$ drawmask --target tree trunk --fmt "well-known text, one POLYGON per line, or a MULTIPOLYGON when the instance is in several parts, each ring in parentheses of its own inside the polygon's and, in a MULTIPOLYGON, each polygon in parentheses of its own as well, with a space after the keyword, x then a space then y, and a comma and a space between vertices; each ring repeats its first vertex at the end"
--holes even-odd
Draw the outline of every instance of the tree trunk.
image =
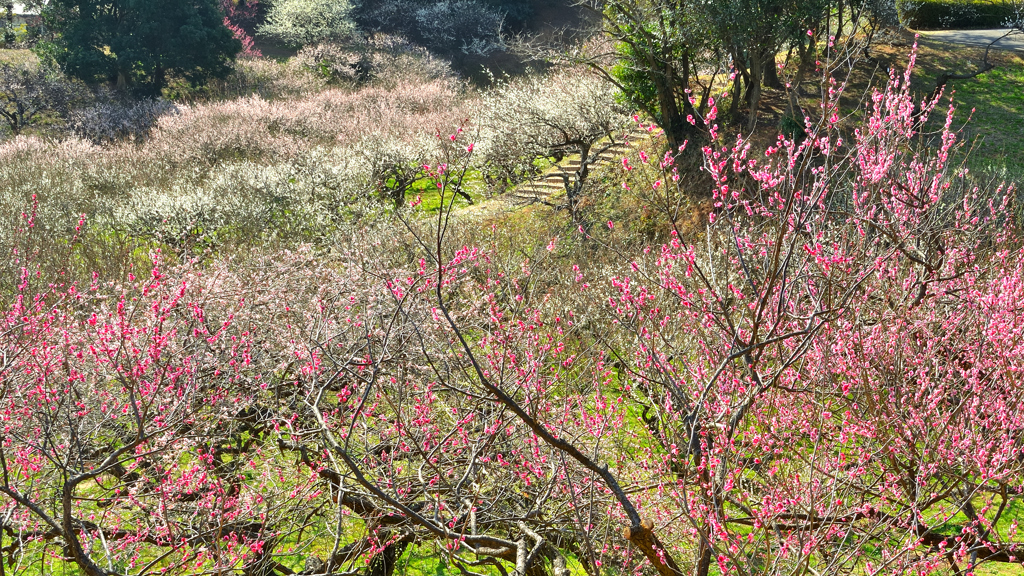
MULTIPOLYGON (((683 98, 683 109, 680 118, 681 131, 679 135, 682 139, 673 149, 673 154, 677 154, 684 141, 690 136, 699 135, 709 128, 704 121, 701 113, 699 113, 690 100, 693 94, 688 94, 682 90, 683 98), (694 124, 690 124, 686 117, 692 117, 694 120, 694 124)), ((683 75, 681 79, 681 86, 685 89, 689 89, 689 78, 691 74, 691 63, 688 55, 684 55, 682 65, 683 75)))
POLYGON ((740 104, 743 99, 742 76, 737 72, 734 78, 731 92, 732 98, 729 112, 731 121, 736 122, 738 119, 740 108, 740 104))
POLYGON ((66 547, 74 561, 87 576, 107 576, 107 572, 95 564, 83 548, 77 535, 78 528, 72 515, 73 501, 75 499, 74 492, 77 485, 83 481, 80 475, 65 482, 62 495, 62 529, 66 547))
POLYGON ((784 89, 784 86, 780 80, 778 74, 778 65, 774 56, 769 56, 766 60, 763 67, 763 73, 764 85, 773 89, 780 90, 784 89))
POLYGON ((586 179, 589 175, 590 153, 592 146, 588 143, 584 142, 579 145, 580 159, 580 166, 576 172, 572 181, 570 182, 567 176, 563 176, 563 180, 565 187, 570 215, 574 223, 576 223, 587 228, 580 217, 579 208, 579 204, 586 179))
MULTIPOLYGON (((570 576, 571 573, 567 566, 566 558, 560 553, 557 550, 553 559, 553 576, 570 576)), ((4 576, 1 573, 0 576, 4 576)))
POLYGON ((410 531, 402 535, 399 539, 392 543, 387 545, 383 550, 371 559, 368 572, 368 576, 392 576, 395 568, 400 557, 407 547, 414 541, 414 533, 410 531))
MULTIPOLYGON (((569 576, 568 573, 561 575, 557 574, 551 575, 544 561, 544 555, 542 554, 536 557, 528 567, 525 576, 569 576)), ((561 557, 556 554, 556 558, 561 557)))
POLYGON ((704 537, 701 537, 701 541, 699 547, 699 551, 695 573, 695 576, 709 576, 710 567, 712 558, 712 549, 710 545, 704 537))
POLYGON ((813 70, 815 66, 815 60, 816 44, 817 40, 814 35, 807 40, 807 44, 805 45, 802 39, 798 46, 798 50, 800 61, 800 71, 804 73, 810 70, 813 70))
POLYGON ((669 147, 673 150, 678 150, 685 139, 685 129, 683 125, 684 120, 679 110, 674 88, 669 82, 673 77, 667 74, 664 79, 655 82, 657 86, 661 127, 665 134, 669 147))
MULTIPOLYGON (((683 576, 682 571, 657 537, 653 531, 653 522, 649 519, 643 521, 640 526, 627 528, 623 532, 623 536, 631 543, 638 548, 657 570, 660 576, 683 576)), ((696 576, 708 576, 706 574, 696 576)))
POLYGON ((162 64, 156 66, 154 73, 154 97, 159 97, 166 82, 166 71, 162 64))
POLYGON ((837 46, 844 32, 844 4, 842 0, 839 0, 838 4, 837 13, 837 28, 834 34, 834 41, 837 46))
POLYGON ((763 60, 760 54, 755 51, 751 51, 750 81, 747 87, 747 92, 746 97, 749 113, 747 131, 752 132, 756 125, 758 107, 761 96, 761 90, 763 67, 763 60))

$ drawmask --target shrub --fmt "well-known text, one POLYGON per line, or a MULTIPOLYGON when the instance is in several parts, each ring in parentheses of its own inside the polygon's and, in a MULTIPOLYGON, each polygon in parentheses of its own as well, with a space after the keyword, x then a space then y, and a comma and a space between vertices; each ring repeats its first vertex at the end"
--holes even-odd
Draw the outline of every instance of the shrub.
MULTIPOLYGON (((8 245, 35 196, 40 224, 33 229, 33 250, 46 255, 63 249, 83 214, 88 226, 78 237, 90 240, 78 244, 73 270, 76 275, 98 268, 116 274, 136 259, 138 246, 160 246, 195 257, 208 248, 231 251, 237 246, 303 239, 324 244, 335 229, 349 222, 370 219, 401 204, 409 182, 419 178, 421 165, 434 163, 438 152, 434 131, 457 125, 468 116, 466 99, 459 84, 449 79, 403 83, 389 90, 374 83, 358 90, 327 89, 282 101, 253 96, 225 101, 174 105, 160 101, 144 101, 128 105, 110 99, 73 114, 74 136, 57 142, 21 136, 0 145, 0 245, 8 245)), ((65 264, 55 257, 43 266, 49 279, 65 264)), ((239 65, 247 70, 265 65, 256 59, 239 65)), ((5 278, 16 278, 17 268, 4 268, 5 278)))
POLYGON ((397 88, 403 85, 440 81, 446 83, 455 83, 458 78, 448 61, 435 55, 425 48, 415 45, 403 38, 391 35, 374 34, 367 39, 366 48, 369 53, 368 60, 370 77, 375 85, 386 88, 397 88))
POLYGON ((1024 2, 1020 2, 1016 2, 1012 12, 1007 18, 1003 25, 1009 27, 1013 28, 1019 33, 1024 32, 1024 2))
POLYGON ((25 128, 47 114, 66 116, 70 111, 73 104, 85 98, 87 92, 82 84, 65 78, 55 70, 29 64, 16 65, 0 61, 0 116, 14 135, 18 135, 25 128))
POLYGON ((459 51, 484 55, 501 47, 500 29, 502 22, 502 15, 476 0, 442 0, 422 7, 416 10, 415 15, 418 34, 420 39, 426 46, 443 51, 459 51))
POLYGON ((302 48, 290 63, 303 68, 321 76, 330 82, 342 82, 355 83, 367 78, 369 65, 365 54, 333 43, 320 43, 302 48))
POLYGON ((397 210, 405 201, 407 194, 415 184, 424 178, 424 168, 436 154, 432 153, 436 142, 434 138, 425 134, 420 134, 418 138, 411 138, 407 135, 386 132, 368 135, 349 149, 349 154, 362 169, 358 175, 352 174, 353 182, 365 191, 393 204, 397 210))
POLYGON ((325 88, 327 83, 323 76, 310 71, 299 63, 293 62, 281 64, 269 59, 242 59, 235 62, 232 73, 222 80, 211 82, 208 97, 223 100, 254 95, 270 100, 305 96, 319 91, 325 88))
POLYGON ((503 20, 503 12, 477 0, 444 0, 440 2, 430 2, 422 0, 382 0, 370 3, 359 15, 359 24, 366 30, 407 37, 434 50, 445 52, 489 53, 501 46, 500 30, 503 20))
POLYGON ((246 160, 220 163, 201 181, 180 180, 167 187, 135 190, 132 196, 119 203, 113 218, 119 230, 132 237, 148 239, 174 249, 176 254, 191 255, 202 253, 204 249, 234 242, 245 243, 261 237, 263 241, 281 239, 309 239, 329 234, 341 224, 374 213, 372 192, 361 185, 367 181, 364 164, 346 151, 316 148, 303 152, 290 161, 266 165, 246 160))
POLYGON ((220 4, 224 15, 224 25, 231 31, 233 35, 242 45, 242 50, 239 54, 240 57, 249 58, 259 58, 263 55, 255 46, 254 38, 250 35, 247 29, 251 29, 255 26, 260 10, 259 0, 221 0, 220 4))
POLYGON ((220 0, 221 9, 232 24, 243 28, 250 29, 257 26, 263 7, 260 3, 260 0, 220 0))
POLYGON ((360 29, 373 33, 409 38, 418 38, 415 12, 421 5, 414 0, 366 0, 356 16, 360 29))
POLYGON ((0 14, 0 48, 13 48, 16 41, 16 30, 12 27, 13 19, 13 5, 8 5, 0 14))
POLYGON ((448 62, 434 55, 427 49, 413 44, 399 37, 376 34, 362 41, 345 44, 323 43, 304 48, 289 62, 289 66, 302 68, 329 81, 349 83, 368 83, 385 88, 397 88, 402 85, 430 82, 437 80, 455 81, 456 76, 448 62))
POLYGON ((76 109, 69 115, 68 126, 71 132, 96 144, 107 144, 122 140, 139 140, 148 135, 150 130, 162 116, 179 113, 179 108, 176 104, 158 99, 123 100, 106 95, 102 100, 89 106, 76 109))
POLYGON ((1008 25, 1015 17, 1020 7, 1020 3, 1006 0, 909 0, 899 4, 904 20, 911 28, 928 29, 974 28, 1000 28, 1008 25))
POLYGON ((527 28, 531 18, 534 14, 534 9, 530 2, 526 0, 491 0, 485 3, 492 9, 503 15, 504 25, 514 30, 522 30, 527 28))
POLYGON ((242 49, 237 56, 245 58, 262 58, 262 52, 257 48, 255 48, 255 40, 240 26, 233 23, 225 16, 224 24, 231 32, 235 39, 241 43, 242 49))

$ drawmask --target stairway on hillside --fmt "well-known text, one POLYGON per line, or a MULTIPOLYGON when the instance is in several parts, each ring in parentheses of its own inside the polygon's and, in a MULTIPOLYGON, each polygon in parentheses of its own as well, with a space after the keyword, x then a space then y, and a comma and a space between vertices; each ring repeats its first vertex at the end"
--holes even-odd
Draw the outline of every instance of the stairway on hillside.
MULTIPOLYGON (((539 177, 519 185, 511 193, 511 198, 518 203, 541 203, 550 204, 555 196, 566 191, 564 178, 568 178, 571 186, 575 173, 579 170, 581 163, 580 155, 572 155, 544 172, 539 177)), ((656 128, 649 128, 637 126, 623 133, 605 139, 595 144, 594 149, 601 150, 596 161, 590 165, 591 174, 597 168, 605 165, 621 163, 623 157, 640 143, 661 132, 656 128)))

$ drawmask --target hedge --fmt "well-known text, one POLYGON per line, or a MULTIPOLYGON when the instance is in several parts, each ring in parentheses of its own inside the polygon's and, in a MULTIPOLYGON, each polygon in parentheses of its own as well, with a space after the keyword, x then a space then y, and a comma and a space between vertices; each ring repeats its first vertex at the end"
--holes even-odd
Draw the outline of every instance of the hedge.
POLYGON ((906 0, 898 3, 902 21, 911 28, 920 29, 990 28, 1002 28, 1015 13, 1015 2, 1003 0, 906 0))

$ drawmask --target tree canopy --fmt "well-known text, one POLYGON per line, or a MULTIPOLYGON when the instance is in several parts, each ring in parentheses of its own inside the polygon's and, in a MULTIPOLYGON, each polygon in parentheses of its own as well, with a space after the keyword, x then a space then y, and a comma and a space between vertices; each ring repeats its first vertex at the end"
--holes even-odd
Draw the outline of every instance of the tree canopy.
POLYGON ((17 135, 27 126, 48 112, 66 115, 72 104, 81 98, 84 92, 80 84, 66 81, 55 72, 46 68, 0 62, 0 121, 6 124, 12 134, 17 135))
POLYGON ((146 0, 51 0, 42 11, 48 26, 57 33, 55 39, 38 48, 42 55, 53 59, 69 74, 88 82, 116 81, 119 87, 137 84, 157 93, 164 86, 169 73, 175 73, 194 83, 204 83, 208 78, 226 75, 230 69, 228 64, 241 49, 241 44, 224 25, 224 16, 216 0, 164 0, 157 2, 146 0))
MULTIPOLYGON (((840 37, 857 33, 869 42, 878 26, 896 9, 889 0, 814 0, 799 2, 788 0, 723 0, 709 3, 697 0, 580 0, 579 5, 589 9, 600 23, 600 31, 612 44, 611 50, 575 51, 559 58, 589 65, 616 85, 632 105, 656 121, 674 149, 688 138, 708 130, 703 120, 712 107, 711 85, 725 73, 732 78, 730 121, 738 121, 745 107, 748 130, 754 129, 763 87, 783 89, 786 85, 779 77, 777 55, 788 54, 782 62, 794 61, 798 64, 789 68, 791 86, 797 86, 821 55, 816 47, 821 39, 836 45, 840 37)), ((789 114, 798 115, 791 104, 789 114)))
POLYGON ((355 31, 355 25, 351 17, 353 5, 349 0, 279 0, 273 4, 267 18, 267 23, 260 27, 260 33, 291 45, 301 46, 350 37, 355 31))

